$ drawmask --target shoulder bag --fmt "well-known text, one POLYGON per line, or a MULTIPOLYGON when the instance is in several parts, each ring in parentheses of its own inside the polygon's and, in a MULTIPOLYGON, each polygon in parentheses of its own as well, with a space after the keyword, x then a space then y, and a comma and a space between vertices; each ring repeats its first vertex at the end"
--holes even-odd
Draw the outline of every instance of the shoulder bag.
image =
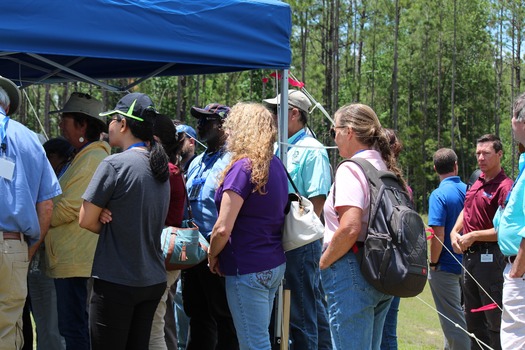
POLYGON ((286 171, 289 180, 296 193, 289 193, 289 197, 283 232, 283 236, 282 241, 284 250, 289 251, 300 247, 322 238, 324 234, 324 226, 315 212, 312 202, 305 197, 301 196, 288 171, 286 171))
POLYGON ((161 245, 162 251, 165 261, 166 270, 180 270, 192 267, 207 259, 207 254, 209 247, 209 243, 200 232, 198 227, 194 222, 191 208, 185 183, 184 184, 184 192, 185 190, 188 219, 183 220, 181 227, 174 227, 170 226, 163 229, 161 236, 161 245))

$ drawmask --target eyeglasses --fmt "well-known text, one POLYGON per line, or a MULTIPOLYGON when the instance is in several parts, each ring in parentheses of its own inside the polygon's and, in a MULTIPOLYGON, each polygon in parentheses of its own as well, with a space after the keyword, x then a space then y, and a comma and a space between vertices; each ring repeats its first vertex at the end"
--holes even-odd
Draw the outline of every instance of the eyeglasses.
POLYGON ((348 128, 348 126, 332 126, 329 131, 330 136, 334 139, 335 139, 336 135, 336 129, 341 129, 348 128))
POLYGON ((108 118, 107 122, 108 128, 112 121, 114 121, 121 122, 123 118, 123 117, 117 114, 116 116, 114 115, 109 115, 108 118))

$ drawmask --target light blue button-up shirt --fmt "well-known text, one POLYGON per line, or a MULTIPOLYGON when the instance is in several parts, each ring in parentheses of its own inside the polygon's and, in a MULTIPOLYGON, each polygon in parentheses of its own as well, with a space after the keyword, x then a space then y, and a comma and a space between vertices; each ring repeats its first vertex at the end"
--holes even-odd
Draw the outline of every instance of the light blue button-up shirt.
MULTIPOLYGON (((8 120, 6 124, 5 142, 6 146, 5 153, 1 151, 0 157, 6 157, 15 163, 13 178, 10 180, 0 177, 0 230, 11 232, 21 232, 28 237, 30 246, 40 239, 40 228, 35 204, 50 199, 62 193, 55 174, 35 133, 16 121, 8 120)), ((5 118, 4 114, 0 112, 0 118, 5 118)))
MULTIPOLYGON (((302 129, 288 139, 288 144, 296 145, 300 147, 289 146, 287 154, 287 169, 290 175, 302 196, 309 198, 328 194, 331 184, 331 170, 328 155, 322 144, 313 137, 307 134, 305 129, 302 129)), ((291 184, 289 184, 289 193, 295 192, 291 184)))
POLYGON ((211 154, 203 153, 193 159, 188 169, 186 184, 187 189, 190 199, 190 203, 194 220, 204 237, 209 236, 217 219, 218 214, 214 199, 215 193, 218 187, 218 180, 222 172, 229 163, 231 158, 230 154, 221 150, 217 153, 211 154), (193 187, 195 186, 200 186, 197 192, 193 187))

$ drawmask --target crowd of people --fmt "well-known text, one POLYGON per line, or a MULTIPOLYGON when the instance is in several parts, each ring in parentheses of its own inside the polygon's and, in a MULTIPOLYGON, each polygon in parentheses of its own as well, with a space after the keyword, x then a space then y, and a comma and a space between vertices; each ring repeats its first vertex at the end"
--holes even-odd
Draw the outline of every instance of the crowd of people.
MULTIPOLYGON (((276 293, 281 282, 291 295, 289 328, 290 349, 397 349, 396 325, 400 299, 374 289, 361 273, 357 251, 364 245, 371 205, 369 185, 360 167, 348 161, 332 171, 326 150, 307 124, 312 103, 301 90, 289 90, 287 109, 281 107, 281 95, 258 102, 240 102, 231 107, 217 103, 191 109, 198 131, 158 112, 150 96, 136 92, 123 96, 114 108, 104 113, 102 103, 88 94, 74 92, 59 111, 61 136, 41 144, 35 133, 10 118, 20 106, 20 92, 14 83, 0 76, 0 216, 1 274, 6 282, 0 286, 0 349, 33 349, 28 312, 33 314, 39 350, 55 349, 264 350, 273 349, 276 293), (181 226, 188 203, 196 225, 210 244, 207 260, 182 271, 166 271, 160 242, 164 226, 181 226), (288 175, 325 224, 325 237, 285 253, 282 244, 282 228, 293 188, 288 175), (287 111, 287 143, 276 142, 279 111, 287 111), (278 158, 286 146, 286 164, 278 158), (206 146, 202 154, 197 152, 198 143, 206 146)), ((504 149, 498 137, 489 133, 476 140, 476 157, 481 173, 467 186, 458 175, 458 155, 450 148, 437 149, 432 159, 440 184, 430 195, 428 222, 433 231, 429 252, 429 284, 443 331, 445 349, 516 349, 525 347, 522 289, 525 271, 524 153, 520 157, 518 177, 514 183, 500 167, 504 149)), ((397 162, 403 145, 393 130, 384 128, 374 110, 365 104, 352 103, 337 109, 330 132, 341 158, 364 158, 377 169, 394 172, 409 195, 413 195, 397 162)), ((515 101, 512 124, 515 140, 525 145, 525 93, 515 101)))

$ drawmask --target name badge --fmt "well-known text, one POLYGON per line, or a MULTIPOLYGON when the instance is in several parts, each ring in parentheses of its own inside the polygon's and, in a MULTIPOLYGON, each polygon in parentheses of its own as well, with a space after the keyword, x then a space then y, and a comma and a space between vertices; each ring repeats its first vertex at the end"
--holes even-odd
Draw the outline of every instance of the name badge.
POLYGON ((492 263, 493 261, 493 254, 481 254, 481 260, 482 264, 483 262, 492 263))
POLYGON ((12 180, 14 174, 15 162, 8 158, 4 157, 0 157, 0 177, 4 178, 10 181, 12 180))

